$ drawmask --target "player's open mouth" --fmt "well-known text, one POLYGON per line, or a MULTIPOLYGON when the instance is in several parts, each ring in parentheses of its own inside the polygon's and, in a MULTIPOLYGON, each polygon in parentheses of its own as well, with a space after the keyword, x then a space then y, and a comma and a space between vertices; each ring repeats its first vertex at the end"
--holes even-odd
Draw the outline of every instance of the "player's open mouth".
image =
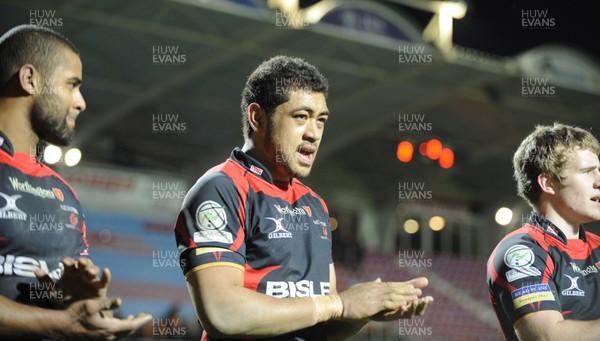
POLYGON ((597 196, 590 199, 590 200, 595 202, 596 204, 600 204, 600 196, 597 196))
POLYGON ((297 151, 301 163, 306 165, 311 166, 314 161, 314 158, 317 148, 309 145, 310 146, 303 146, 298 148, 297 151))

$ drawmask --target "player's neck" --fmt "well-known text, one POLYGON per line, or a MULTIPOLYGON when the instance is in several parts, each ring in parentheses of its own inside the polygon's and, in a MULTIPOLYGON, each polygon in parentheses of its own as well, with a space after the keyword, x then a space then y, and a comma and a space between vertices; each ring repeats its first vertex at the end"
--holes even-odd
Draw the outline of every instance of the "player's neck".
MULTIPOLYGON (((273 180, 274 184, 283 189, 285 189, 280 186, 276 184, 281 183, 285 183, 289 184, 292 178, 286 174, 280 174, 277 170, 273 162, 269 159, 268 155, 263 148, 260 148, 250 140, 247 140, 241 150, 256 160, 266 167, 270 174, 273 180)), ((283 186, 283 187, 287 188, 288 185, 283 186)))
POLYGON ((580 223, 576 222, 572 222, 563 215, 556 211, 553 207, 549 205, 540 209, 540 213, 544 215, 546 219, 553 223, 556 227, 560 229, 566 237, 568 239, 579 239, 579 229, 580 223))
POLYGON ((39 139, 33 131, 31 127, 30 116, 29 110, 22 105, 17 99, 12 99, 12 97, 4 97, 0 99, 0 130, 7 136, 11 143, 15 152, 35 154, 37 144, 39 139))

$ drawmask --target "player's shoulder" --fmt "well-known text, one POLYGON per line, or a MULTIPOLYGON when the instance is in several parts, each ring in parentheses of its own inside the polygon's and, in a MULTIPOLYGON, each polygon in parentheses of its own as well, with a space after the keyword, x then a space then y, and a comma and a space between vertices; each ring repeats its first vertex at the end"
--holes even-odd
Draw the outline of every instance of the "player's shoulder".
POLYGON ((189 192, 192 196, 199 193, 206 192, 238 192, 249 185, 248 184, 243 168, 233 161, 229 159, 228 160, 211 168, 202 175, 191 188, 189 192))
POLYGON ((9 179, 16 179, 16 181, 30 181, 33 179, 40 179, 46 184, 51 186, 56 189, 65 190, 71 193, 77 200, 78 198, 76 192, 66 180, 59 174, 56 171, 45 164, 36 160, 35 156, 23 153, 16 153, 12 156, 4 150, 0 149, 0 173, 4 176, 9 176, 9 179))
POLYGON ((200 176, 192 188, 218 187, 227 186, 234 186, 234 178, 225 170, 228 168, 227 161, 211 168, 205 172, 202 176, 200 176))
POLYGON ((491 258, 495 255, 501 256, 509 252, 521 249, 528 249, 537 253, 541 252, 545 254, 548 250, 548 246, 545 240, 543 231, 531 225, 527 224, 522 227, 508 234, 499 242, 494 251, 491 258))
POLYGON ((498 278, 503 278, 510 282, 516 279, 531 276, 540 275, 546 266, 545 263, 548 258, 549 253, 548 244, 544 242, 543 231, 532 225, 526 224, 526 225, 506 235, 498 244, 489 257, 487 265, 488 285, 493 286, 496 282, 498 278), (542 231, 542 235, 538 234, 542 231))
POLYGON ((528 243, 537 243, 544 238, 545 232, 539 228, 530 224, 526 224, 521 227, 511 232, 504 237, 500 243, 504 243, 507 244, 523 242, 528 243))

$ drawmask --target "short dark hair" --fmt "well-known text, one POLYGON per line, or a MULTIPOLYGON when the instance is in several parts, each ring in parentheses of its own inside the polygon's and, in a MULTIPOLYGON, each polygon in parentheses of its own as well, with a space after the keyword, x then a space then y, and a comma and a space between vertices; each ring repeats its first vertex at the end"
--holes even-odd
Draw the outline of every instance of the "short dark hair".
POLYGON ((576 150, 588 150, 599 156, 600 152, 600 145, 597 139, 588 131, 578 127, 557 123, 545 126, 540 125, 536 126, 534 131, 524 139, 514 155, 513 159, 514 177, 517 183, 517 189, 518 195, 524 198, 533 208, 537 206, 541 190, 537 180, 538 175, 543 173, 548 175, 553 180, 560 184, 565 179, 563 172, 567 164, 570 153, 576 150))
POLYGON ((55 68, 63 54, 61 52, 60 48, 66 48, 78 55, 80 54, 74 44, 61 34, 51 29, 33 25, 21 25, 13 28, 0 37, 0 90, 3 90, 9 81, 19 69, 23 65, 28 63, 33 65, 42 75, 50 75, 55 68))
POLYGON ((242 127, 245 140, 250 138, 252 130, 248 123, 247 114, 247 108, 252 103, 258 103, 266 112, 269 118, 277 106, 289 100, 289 91, 300 90, 322 93, 327 97, 328 85, 328 80, 319 72, 317 68, 300 58, 280 55, 270 58, 259 65, 248 78, 242 93, 241 107, 242 115, 242 127))

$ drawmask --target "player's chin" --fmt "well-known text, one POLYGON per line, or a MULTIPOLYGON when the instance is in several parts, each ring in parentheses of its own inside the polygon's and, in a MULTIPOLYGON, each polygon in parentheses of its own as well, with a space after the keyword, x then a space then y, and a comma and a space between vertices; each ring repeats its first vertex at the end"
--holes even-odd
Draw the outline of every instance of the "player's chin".
POLYGON ((582 214, 582 218, 580 224, 584 224, 597 221, 600 221, 600 210, 596 207, 589 209, 587 213, 582 214))
POLYGON ((307 177, 310 175, 311 167, 295 167, 297 168, 293 170, 293 175, 295 178, 302 179, 307 177))

